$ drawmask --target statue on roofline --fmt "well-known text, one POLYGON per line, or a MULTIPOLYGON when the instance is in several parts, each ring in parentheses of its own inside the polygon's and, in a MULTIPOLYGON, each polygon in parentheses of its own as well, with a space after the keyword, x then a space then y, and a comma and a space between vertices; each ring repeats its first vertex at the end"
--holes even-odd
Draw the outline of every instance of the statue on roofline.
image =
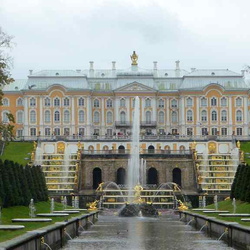
POLYGON ((131 57, 132 63, 131 65, 138 65, 137 60, 138 62, 138 56, 134 50, 133 53, 130 57, 131 57))

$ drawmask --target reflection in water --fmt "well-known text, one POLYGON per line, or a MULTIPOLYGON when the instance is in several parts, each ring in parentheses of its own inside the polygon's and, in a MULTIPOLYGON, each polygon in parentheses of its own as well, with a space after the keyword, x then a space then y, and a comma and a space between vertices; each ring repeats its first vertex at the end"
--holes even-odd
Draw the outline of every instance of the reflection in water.
POLYGON ((129 250, 156 250, 186 249, 191 250, 196 249, 209 250, 214 249, 218 250, 225 249, 234 249, 227 247, 226 244, 220 241, 210 239, 203 233, 195 230, 190 226, 186 225, 182 222, 179 221, 177 216, 172 215, 156 218, 130 217, 130 218, 111 216, 99 216, 99 221, 87 231, 82 232, 79 238, 71 240, 63 249, 66 250, 95 249, 120 250, 124 249, 129 250))

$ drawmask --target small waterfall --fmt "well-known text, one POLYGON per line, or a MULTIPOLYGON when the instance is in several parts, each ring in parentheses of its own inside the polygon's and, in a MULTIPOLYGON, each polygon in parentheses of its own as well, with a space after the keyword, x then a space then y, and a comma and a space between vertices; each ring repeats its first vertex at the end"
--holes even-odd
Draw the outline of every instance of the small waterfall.
POLYGON ((35 159, 34 164, 37 165, 41 165, 42 163, 42 150, 41 145, 38 145, 36 148, 35 159))
POLYGON ((64 155, 63 170, 63 182, 66 187, 67 185, 68 181, 69 182, 68 180, 70 164, 70 152, 68 147, 65 147, 64 155))

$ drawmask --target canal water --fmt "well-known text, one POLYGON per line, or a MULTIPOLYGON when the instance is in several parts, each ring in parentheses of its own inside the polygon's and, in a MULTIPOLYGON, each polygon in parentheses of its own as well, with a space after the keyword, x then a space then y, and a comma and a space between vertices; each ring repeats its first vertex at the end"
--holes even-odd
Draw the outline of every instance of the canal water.
POLYGON ((114 250, 163 250, 180 250, 184 249, 189 250, 199 249, 206 250, 217 249, 215 250, 228 249, 234 249, 227 246, 224 242, 209 238, 202 232, 197 231, 191 226, 186 223, 179 221, 179 217, 175 215, 165 215, 158 218, 132 217, 128 218, 124 217, 100 215, 99 216, 98 222, 85 231, 82 231, 79 237, 69 241, 67 245, 62 250, 78 250, 82 249, 87 250, 97 250, 101 249, 114 250))

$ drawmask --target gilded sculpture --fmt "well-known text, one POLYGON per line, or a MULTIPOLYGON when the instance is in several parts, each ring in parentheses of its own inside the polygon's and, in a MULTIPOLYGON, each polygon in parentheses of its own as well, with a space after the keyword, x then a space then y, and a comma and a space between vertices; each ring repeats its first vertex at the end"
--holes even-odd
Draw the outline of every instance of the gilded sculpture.
POLYGON ((132 63, 131 65, 138 65, 137 60, 138 62, 138 56, 134 50, 133 53, 130 57, 131 57, 132 63))

